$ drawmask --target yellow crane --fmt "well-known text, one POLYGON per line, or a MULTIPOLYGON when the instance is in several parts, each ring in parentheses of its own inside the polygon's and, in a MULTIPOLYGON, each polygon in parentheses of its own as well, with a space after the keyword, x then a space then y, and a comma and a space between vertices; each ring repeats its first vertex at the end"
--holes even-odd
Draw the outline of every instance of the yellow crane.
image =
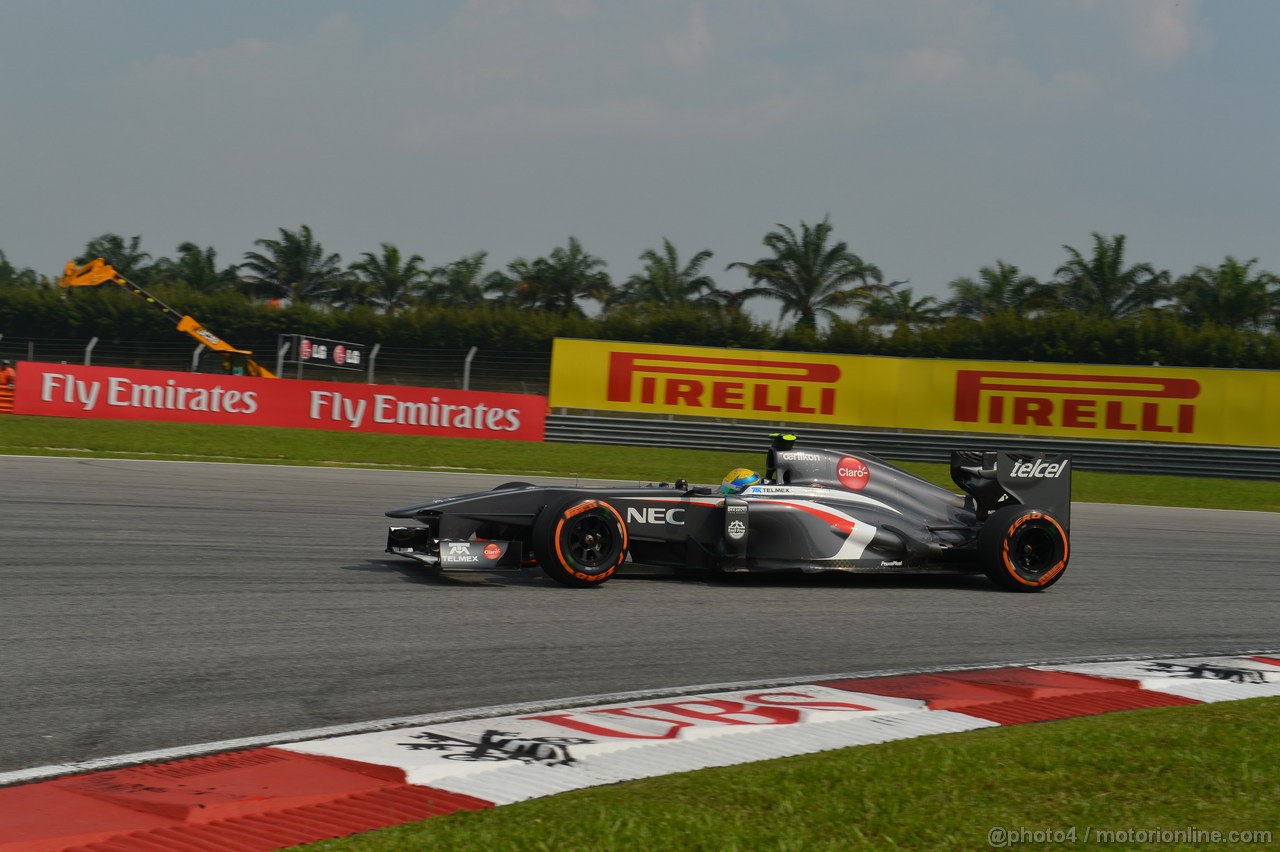
POLYGON ((251 351, 236 348, 208 330, 195 319, 167 305, 141 287, 129 281, 102 258, 98 258, 79 267, 73 260, 67 263, 62 277, 57 283, 61 287, 95 286, 106 283, 113 283, 159 309, 175 322, 178 330, 193 337, 210 349, 222 353, 229 372, 241 372, 247 375, 266 378, 278 378, 275 374, 254 360, 251 351))

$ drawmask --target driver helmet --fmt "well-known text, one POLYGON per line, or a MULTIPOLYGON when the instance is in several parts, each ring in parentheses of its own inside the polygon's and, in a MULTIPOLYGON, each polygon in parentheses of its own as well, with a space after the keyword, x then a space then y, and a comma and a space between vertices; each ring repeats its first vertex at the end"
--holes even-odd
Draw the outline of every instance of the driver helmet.
POLYGON ((742 493, 748 487, 762 482, 761 476, 752 470, 745 468, 734 468, 723 479, 719 490, 721 494, 729 495, 742 493))

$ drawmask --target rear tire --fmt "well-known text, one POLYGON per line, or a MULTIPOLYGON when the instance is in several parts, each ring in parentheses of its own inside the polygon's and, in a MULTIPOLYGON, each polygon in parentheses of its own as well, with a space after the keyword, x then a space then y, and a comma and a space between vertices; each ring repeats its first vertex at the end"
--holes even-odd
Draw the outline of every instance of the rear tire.
POLYGON ((990 515, 979 534, 977 552, 987 577, 994 583, 1004 589, 1021 592, 1038 592, 1047 589, 1059 580, 1065 571, 1070 551, 1067 533, 1061 523, 1048 512, 1024 505, 1003 507, 990 515))
POLYGON ((617 510, 605 501, 577 496, 559 504, 546 507, 538 517, 533 527, 532 546, 544 573, 557 582, 570 587, 585 587, 598 586, 610 578, 626 558, 628 538, 625 522, 617 510))

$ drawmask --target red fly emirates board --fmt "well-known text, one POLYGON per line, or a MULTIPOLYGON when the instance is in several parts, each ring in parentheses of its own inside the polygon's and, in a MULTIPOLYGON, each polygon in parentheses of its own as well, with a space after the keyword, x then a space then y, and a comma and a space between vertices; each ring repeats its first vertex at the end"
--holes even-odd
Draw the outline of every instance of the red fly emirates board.
POLYGON ((546 398, 533 395, 311 381, 283 380, 120 368, 76 366, 28 362, 19 364, 13 413, 24 415, 269 426, 448 437, 543 441, 547 407, 546 398))

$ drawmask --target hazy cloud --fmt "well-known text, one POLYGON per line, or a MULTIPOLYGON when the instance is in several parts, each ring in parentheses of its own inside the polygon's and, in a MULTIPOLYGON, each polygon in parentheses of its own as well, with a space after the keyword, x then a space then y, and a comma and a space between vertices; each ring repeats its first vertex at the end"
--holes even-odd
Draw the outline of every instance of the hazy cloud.
POLYGON ((1162 268, 1187 269, 1235 254, 1274 270, 1275 187, 1268 182, 1280 117, 1270 85, 1280 64, 1268 36, 1280 26, 1280 5, 1268 0, 1209 4, 1180 0, 803 0, 781 5, 771 0, 468 0, 454 3, 227 0, 111 7, 89 0, 12 5, 0 34, 0 98, 7 129, 0 137, 0 248, 16 265, 54 271, 99 233, 140 234, 152 254, 169 254, 184 239, 211 246, 233 263, 259 238, 307 223, 328 249, 349 260, 387 240, 439 264, 485 248, 494 264, 545 254, 574 234, 620 278, 639 270, 638 255, 668 236, 685 255, 711 248, 724 287, 745 283, 722 264, 759 258, 763 234, 778 223, 831 219, 839 237, 892 278, 910 278, 919 294, 946 295, 946 282, 1002 258, 1044 277, 1062 261, 1062 243, 1087 246, 1090 231, 1128 234, 1131 253, 1162 268))

